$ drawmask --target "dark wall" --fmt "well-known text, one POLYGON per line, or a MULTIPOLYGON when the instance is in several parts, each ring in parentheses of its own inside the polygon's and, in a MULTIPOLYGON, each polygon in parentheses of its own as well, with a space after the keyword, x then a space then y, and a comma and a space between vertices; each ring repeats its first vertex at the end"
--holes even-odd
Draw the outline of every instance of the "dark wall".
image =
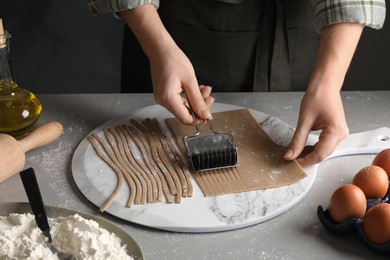
POLYGON ((346 78, 343 90, 390 90, 390 13, 390 5, 387 6, 386 18, 384 26, 381 30, 376 30, 368 28, 365 28, 346 78))
MULTIPOLYGON (((95 16, 88 12, 86 6, 87 0, 65 0, 61 1, 49 0, 32 1, 28 0, 0 0, 0 15, 7 29, 12 35, 11 56, 15 78, 20 86, 37 93, 89 93, 120 92, 120 63, 123 22, 111 15, 95 16)), ((345 82, 344 90, 365 89, 390 89, 390 71, 388 67, 390 56, 390 18, 389 16, 382 30, 365 29, 345 82)), ((390 6, 387 12, 389 14, 390 6)))
POLYGON ((67 0, 63 1, 47 0, 32 1, 28 0, 0 0, 0 15, 6 28, 12 36, 11 41, 11 60, 15 78, 19 85, 36 93, 115 92, 119 92, 120 84, 120 59, 122 44, 122 38, 123 22, 111 15, 95 16, 89 13, 86 6, 87 0, 67 0))

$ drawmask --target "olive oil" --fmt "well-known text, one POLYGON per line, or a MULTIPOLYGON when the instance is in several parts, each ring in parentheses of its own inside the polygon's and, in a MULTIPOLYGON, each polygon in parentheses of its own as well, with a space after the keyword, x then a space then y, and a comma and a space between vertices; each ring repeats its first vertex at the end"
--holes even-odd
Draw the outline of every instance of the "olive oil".
POLYGON ((28 91, 18 87, 16 83, 7 81, 0 81, 0 132, 12 135, 16 137, 18 136, 22 136, 28 133, 38 120, 42 109, 40 102, 34 94, 28 91))
POLYGON ((19 87, 13 79, 9 58, 9 36, 3 28, 1 18, 0 21, 0 133, 3 133, 11 135, 17 138, 28 134, 37 122, 41 113, 42 107, 36 96, 32 93, 19 87))

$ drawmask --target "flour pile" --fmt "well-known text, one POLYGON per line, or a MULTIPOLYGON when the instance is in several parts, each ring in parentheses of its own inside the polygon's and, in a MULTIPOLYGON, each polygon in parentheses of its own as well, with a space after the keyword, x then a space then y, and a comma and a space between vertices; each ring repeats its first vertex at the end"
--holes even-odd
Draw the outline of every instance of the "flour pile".
MULTIPOLYGON (((100 228, 98 223, 93 220, 88 220, 83 218, 77 214, 64 217, 49 218, 49 222, 54 246, 61 251, 74 254, 79 259, 127 259, 129 260, 134 259, 128 255, 126 251, 126 246, 121 246, 121 240, 113 234, 104 229, 100 228)), ((42 259, 47 260, 58 259, 45 244, 45 238, 36 224, 34 215, 29 213, 25 214, 11 214, 8 216, 0 216, 0 259, 42 259)))

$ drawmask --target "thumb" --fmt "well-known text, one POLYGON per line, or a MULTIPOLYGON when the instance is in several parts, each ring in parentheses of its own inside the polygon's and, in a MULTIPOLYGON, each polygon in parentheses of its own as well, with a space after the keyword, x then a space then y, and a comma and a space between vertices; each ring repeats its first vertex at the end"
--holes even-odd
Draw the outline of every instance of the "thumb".
POLYGON ((304 149, 309 135, 311 131, 310 127, 308 127, 302 124, 298 124, 297 128, 289 145, 285 154, 284 155, 284 159, 290 161, 295 159, 301 154, 304 149))

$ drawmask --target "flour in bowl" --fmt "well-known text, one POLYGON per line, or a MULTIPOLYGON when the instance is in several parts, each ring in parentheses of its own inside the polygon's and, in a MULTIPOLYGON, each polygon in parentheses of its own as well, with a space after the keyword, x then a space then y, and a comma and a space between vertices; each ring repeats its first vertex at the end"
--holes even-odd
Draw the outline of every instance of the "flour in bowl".
MULTIPOLYGON (((105 259, 134 259, 127 254, 126 246, 121 245, 121 240, 114 234, 100 227, 96 221, 83 218, 77 214, 64 217, 49 218, 49 222, 54 246, 61 251, 74 254, 79 259, 105 259)), ((45 244, 45 238, 36 224, 34 215, 29 213, 25 214, 11 214, 8 216, 0 216, 0 259, 46 259, 44 260, 58 259, 45 244)))

